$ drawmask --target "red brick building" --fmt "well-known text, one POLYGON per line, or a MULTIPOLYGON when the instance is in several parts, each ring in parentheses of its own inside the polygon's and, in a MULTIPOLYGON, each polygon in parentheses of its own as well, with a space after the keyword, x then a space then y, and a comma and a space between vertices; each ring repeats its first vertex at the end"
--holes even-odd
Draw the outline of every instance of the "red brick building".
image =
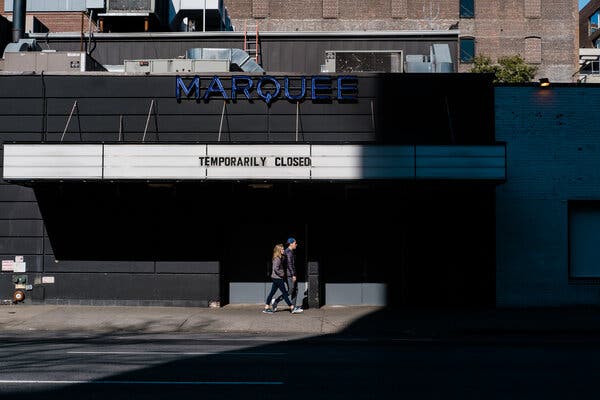
MULTIPOLYGON (((226 0, 225 4, 236 30, 254 29, 257 23, 260 31, 424 31, 457 29, 460 33, 460 73, 471 70, 473 55, 486 55, 495 60, 499 57, 519 54, 529 63, 538 66, 538 77, 546 77, 555 82, 573 82, 578 69, 578 50, 579 46, 578 27, 579 16, 577 0, 558 0, 546 1, 543 8, 541 0, 367 0, 363 1, 347 0, 226 0)), ((49 32, 80 32, 82 24, 81 12, 30 12, 49 32)), ((0 10, 4 10, 4 2, 13 0, 0 0, 0 10)), ((87 30, 87 20, 83 27, 87 30)))
MULTIPOLYGON (((542 4, 541 0, 480 0, 476 1, 448 0, 431 1, 427 0, 375 0, 365 1, 343 0, 308 0, 300 2, 289 0, 227 0, 227 5, 232 21, 237 30, 258 23, 261 31, 349 31, 406 30, 410 31, 458 29, 464 45, 473 45, 475 55, 487 55, 494 59, 498 57, 519 54, 528 62, 538 66, 538 76, 547 77, 553 81, 569 82, 575 80, 572 76, 578 70, 578 5, 576 0, 556 0, 542 4)), ((468 61, 460 64, 459 71, 466 72, 472 67, 468 61)))
MULTIPOLYGON (((36 11, 28 13, 26 21, 26 30, 40 32, 46 31, 51 32, 81 32, 83 20, 83 30, 88 30, 88 18, 87 13, 80 11, 69 11, 43 12, 36 11)), ((0 14, 12 21, 12 12, 5 12, 5 4, 12 4, 12 0, 0 0, 0 14)))

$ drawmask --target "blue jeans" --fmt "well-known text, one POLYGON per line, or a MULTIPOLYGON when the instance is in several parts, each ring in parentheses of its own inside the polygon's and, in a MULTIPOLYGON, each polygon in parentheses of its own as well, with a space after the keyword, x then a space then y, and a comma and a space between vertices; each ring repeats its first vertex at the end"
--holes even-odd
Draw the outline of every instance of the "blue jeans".
MULTIPOLYGON (((284 283, 286 286, 288 292, 288 296, 289 296, 293 305, 296 306, 297 300, 298 289, 297 280, 295 283, 292 278, 293 277, 288 277, 286 282, 285 280, 284 283)), ((279 296, 275 299, 275 304, 277 304, 283 300, 283 294, 279 296)))
POLYGON ((280 290, 282 293, 283 299, 289 307, 293 306, 289 298, 287 290, 284 283, 284 280, 280 278, 272 278, 273 283, 272 284, 271 290, 266 300, 266 305, 270 305, 271 301, 277 290, 280 290))

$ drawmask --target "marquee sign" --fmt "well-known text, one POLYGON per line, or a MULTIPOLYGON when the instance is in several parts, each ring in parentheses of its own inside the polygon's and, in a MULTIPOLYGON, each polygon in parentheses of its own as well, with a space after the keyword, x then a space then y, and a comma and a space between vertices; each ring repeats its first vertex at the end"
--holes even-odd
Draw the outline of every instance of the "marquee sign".
POLYGON ((505 180, 506 154, 504 145, 478 146, 436 146, 404 145, 398 146, 335 144, 328 145, 306 144, 83 144, 4 144, 4 180, 233 180, 353 180, 376 179, 482 179, 505 180))
POLYGON ((226 100, 236 100, 238 96, 242 96, 249 100, 259 98, 268 104, 281 97, 293 101, 301 101, 308 98, 314 101, 326 101, 335 99, 339 101, 356 101, 358 93, 358 80, 356 76, 324 76, 320 75, 309 77, 298 77, 292 78, 288 77, 278 78, 268 75, 257 77, 242 75, 233 75, 231 79, 230 90, 226 90, 221 77, 214 76, 209 80, 205 91, 201 90, 201 79, 198 75, 188 80, 176 75, 176 87, 175 92, 178 103, 183 98, 193 98, 198 101, 203 100, 207 101, 216 96, 226 100), (310 88, 310 94, 307 94, 307 84, 310 88))

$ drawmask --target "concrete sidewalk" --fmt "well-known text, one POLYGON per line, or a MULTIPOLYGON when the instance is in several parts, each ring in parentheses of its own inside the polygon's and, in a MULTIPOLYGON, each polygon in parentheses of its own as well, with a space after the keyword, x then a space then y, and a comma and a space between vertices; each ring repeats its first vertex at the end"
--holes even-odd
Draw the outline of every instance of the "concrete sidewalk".
POLYGON ((89 331, 106 333, 117 332, 161 333, 169 332, 208 333, 230 332, 249 333, 296 333, 316 335, 341 332, 355 321, 371 313, 379 311, 381 307, 324 307, 292 315, 286 308, 271 315, 261 313, 263 305, 230 305, 220 308, 167 307, 80 306, 76 305, 17 305, 0 306, 0 331, 89 331))
POLYGON ((287 333, 307 336, 331 334, 341 337, 382 338, 403 338, 484 340, 489 337, 517 338, 521 337, 584 338, 600 341, 600 308, 554 308, 470 310, 405 310, 391 311, 381 307, 359 306, 336 307, 326 306, 319 309, 310 309, 301 314, 292 315, 286 310, 270 315, 261 313, 262 305, 229 305, 219 308, 171 307, 141 307, 58 305, 0 305, 0 332, 42 331, 112 333, 237 333, 252 334, 287 333))

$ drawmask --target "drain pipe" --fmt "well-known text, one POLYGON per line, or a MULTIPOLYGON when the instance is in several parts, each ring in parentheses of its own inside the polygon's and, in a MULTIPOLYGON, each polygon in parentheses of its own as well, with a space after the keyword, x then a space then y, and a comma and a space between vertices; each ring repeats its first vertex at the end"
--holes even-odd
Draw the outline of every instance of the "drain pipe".
POLYGON ((15 43, 19 42, 20 39, 24 37, 25 29, 26 10, 27 0, 13 0, 13 16, 12 41, 15 43))

